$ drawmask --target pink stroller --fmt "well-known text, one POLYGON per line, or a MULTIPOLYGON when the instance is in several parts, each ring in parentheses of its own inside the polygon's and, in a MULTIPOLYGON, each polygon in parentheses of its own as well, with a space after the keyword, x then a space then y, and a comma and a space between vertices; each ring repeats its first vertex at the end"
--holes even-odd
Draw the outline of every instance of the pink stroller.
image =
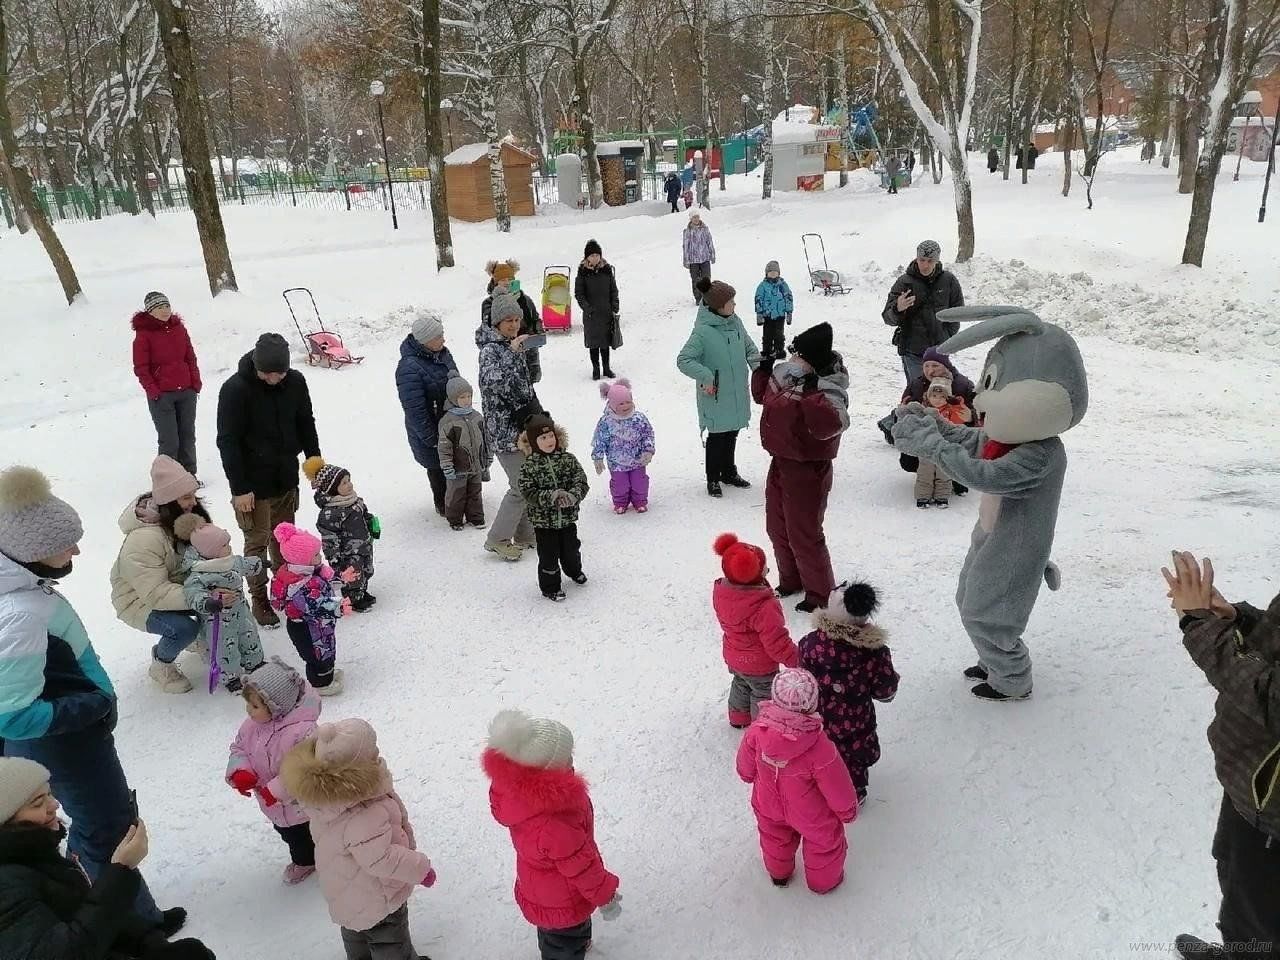
POLYGON ((287 288, 282 295, 288 307, 296 328, 307 349, 307 365, 317 365, 325 367, 339 369, 347 365, 360 363, 364 358, 352 355, 338 334, 326 330, 321 318, 313 295, 309 288, 287 288), (290 294, 306 294, 310 302, 312 315, 319 330, 305 333, 290 298, 290 294))

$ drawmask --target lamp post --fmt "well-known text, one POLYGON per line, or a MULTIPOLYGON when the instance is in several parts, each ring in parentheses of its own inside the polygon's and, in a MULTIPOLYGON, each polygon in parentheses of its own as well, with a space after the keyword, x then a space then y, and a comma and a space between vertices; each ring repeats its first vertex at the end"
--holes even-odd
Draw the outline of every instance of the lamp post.
POLYGON ((385 92, 385 84, 380 80, 373 80, 370 85, 370 94, 376 101, 384 158, 388 193, 390 200, 390 207, 393 223, 393 229, 398 230, 398 220, 395 202, 385 127, 382 105, 382 97, 385 92))
POLYGON ((743 148, 743 155, 744 175, 748 170, 748 145, 747 138, 748 112, 751 98, 745 93, 740 98, 743 110, 743 126, 742 130, 743 148))
POLYGON ((1260 113, 1260 108, 1262 97, 1260 92, 1256 90, 1245 91, 1237 107, 1244 108, 1246 123, 1239 135, 1239 148, 1236 168, 1233 177, 1233 182, 1238 182, 1240 171, 1250 120, 1255 113, 1260 113))
MULTIPOLYGON (((1265 222, 1267 199, 1271 177, 1275 167, 1277 133, 1280 129, 1280 101, 1278 101, 1275 118, 1270 134, 1270 140, 1268 156, 1268 165, 1264 182, 1264 187, 1259 212, 1258 223, 1265 222)), ((1265 120, 1263 124, 1265 130, 1265 120)))
POLYGON ((445 98, 440 101, 440 109, 445 112, 447 123, 449 147, 449 152, 452 153, 454 149, 453 143, 452 124, 452 112, 454 105, 451 99, 445 98))

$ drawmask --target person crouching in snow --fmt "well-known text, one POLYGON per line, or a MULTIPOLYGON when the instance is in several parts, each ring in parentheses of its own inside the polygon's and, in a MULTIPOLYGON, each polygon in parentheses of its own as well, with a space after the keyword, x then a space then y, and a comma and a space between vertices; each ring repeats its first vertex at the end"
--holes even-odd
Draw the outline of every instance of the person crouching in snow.
POLYGON ((791 325, 794 303, 792 291, 781 275, 778 261, 772 260, 766 264, 765 277, 757 287, 754 298, 757 323, 763 328, 762 354, 781 359, 785 357, 784 325, 791 325))
POLYGON ((485 418, 473 405, 473 391, 471 385, 459 375, 448 380, 445 391, 450 406, 440 419, 437 450, 447 482, 445 498, 445 516, 454 532, 464 530, 464 521, 481 530, 486 526, 484 511, 482 484, 489 481, 493 453, 485 418))
POLYGON ((351 609, 350 601, 340 597, 340 582, 335 579, 334 570, 323 563, 321 542, 319 538, 288 523, 281 523, 273 531, 286 564, 275 572, 270 591, 272 607, 286 614, 288 636, 305 665, 307 680, 323 697, 342 693, 342 671, 336 669, 336 620, 351 609))
POLYGON ((219 618, 219 633, 216 660, 225 689, 233 693, 240 691, 242 675, 262 665, 264 657, 257 626, 245 597, 245 578, 260 573, 261 559, 232 555, 230 534, 194 513, 180 515, 174 523, 174 536, 189 544, 183 556, 183 565, 189 570, 183 585, 183 596, 189 607, 203 617, 203 636, 212 640, 212 619, 219 618))
POLYGON ((321 701, 316 692, 307 685, 300 674, 277 657, 273 657, 244 678, 242 691, 247 717, 242 723, 230 748, 225 781, 244 796, 256 795, 260 809, 289 848, 291 861, 284 870, 283 881, 290 886, 299 883, 315 872, 315 849, 306 812, 284 787, 280 775, 284 758, 291 749, 315 732, 321 711, 321 701))
POLYGON ((805 669, 786 669, 774 677, 771 700, 765 703, 739 746, 735 767, 742 780, 753 785, 751 805, 756 817, 765 868, 775 886, 786 886, 795 870, 795 853, 803 841, 802 854, 807 885, 814 893, 825 894, 837 888, 843 881, 848 846, 844 827, 858 816, 858 799, 848 771, 815 712, 819 701, 818 681, 805 669))
MULTIPOLYGON (((940 466, 921 459, 917 466, 914 492, 918 509, 925 509, 931 506, 943 509, 949 508, 949 498, 952 491, 952 481, 940 466)), ((931 381, 925 395, 925 405, 936 411, 941 418, 954 425, 968 425, 972 419, 972 412, 961 397, 952 396, 952 380, 940 378, 931 381)))
POLYGON ((814 630, 799 641, 801 665, 816 676, 819 686, 819 711, 827 732, 848 769, 861 804, 866 799, 869 767, 880 759, 874 701, 890 702, 896 694, 899 681, 884 631, 869 621, 878 606, 876 591, 868 584, 856 582, 838 586, 825 610, 814 611, 814 630))
POLYGON ((624 378, 615 381, 612 385, 601 383, 600 392, 607 405, 596 427, 592 443, 592 457, 597 475, 602 474, 607 463, 611 475, 610 488, 616 515, 623 515, 633 505, 638 513, 648 512, 649 478, 646 469, 656 450, 653 427, 647 417, 635 409, 630 382, 624 378))
POLYGON ((355 718, 318 726, 314 734, 288 752, 281 767, 285 789, 301 803, 310 819, 318 878, 333 921, 339 925, 347 960, 424 960, 413 947, 408 918, 408 901, 417 886, 432 887, 437 876, 428 857, 417 849, 415 837, 405 806, 394 788, 388 767, 379 753, 375 731, 365 720, 355 718))
POLYGON ((776 365, 777 357, 766 355, 751 377, 753 400, 762 406, 760 429, 761 443, 772 458, 766 485, 766 526, 779 568, 779 596, 805 593, 796 610, 809 613, 825 604, 836 583, 823 527, 841 436, 848 427, 848 376, 840 354, 832 349, 833 331, 829 323, 821 323, 800 333, 790 347, 794 357, 776 365))
POLYGON ((779 666, 794 667, 799 663, 798 651, 789 634, 780 602, 766 579, 768 569, 764 552, 759 547, 741 542, 733 533, 724 533, 714 541, 714 551, 720 556, 724 576, 713 585, 713 606, 722 630, 724 660, 732 675, 728 701, 729 724, 738 729, 746 728, 756 716, 760 703, 767 700, 779 666))
POLYGON ((490 724, 488 744, 482 755, 482 765, 491 782, 490 807, 495 821, 509 829, 516 854, 515 899, 525 919, 536 927, 541 960, 579 960, 586 956, 592 940, 592 915, 597 909, 607 922, 616 919, 622 910, 618 878, 606 869, 594 836, 594 812, 585 781, 573 768, 574 739, 570 730, 558 721, 532 718, 519 710, 504 710, 490 724))
POLYGON ((374 605, 377 598, 368 591, 368 583, 374 574, 373 541, 380 535, 380 525, 377 517, 371 514, 362 498, 355 491, 349 471, 336 465, 326 464, 316 474, 314 499, 319 510, 317 525, 328 564, 342 576, 342 593, 355 612, 364 612, 374 605), (348 580, 347 571, 352 571, 355 575, 348 580))
POLYGON ((527 504, 530 522, 534 528, 538 557, 538 581, 543 596, 554 601, 563 601, 566 595, 562 589, 561 570, 576 584, 583 585, 588 581, 583 571, 576 524, 579 513, 579 505, 588 492, 588 481, 579 461, 567 449, 567 436, 546 413, 530 416, 518 441, 519 448, 526 456, 519 473, 519 489, 527 504))

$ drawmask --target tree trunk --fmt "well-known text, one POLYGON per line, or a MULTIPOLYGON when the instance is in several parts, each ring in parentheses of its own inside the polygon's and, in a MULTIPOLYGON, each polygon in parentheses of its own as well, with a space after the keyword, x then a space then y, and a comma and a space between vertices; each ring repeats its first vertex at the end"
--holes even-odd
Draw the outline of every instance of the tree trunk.
POLYGON ((841 165, 839 173, 839 184, 841 188, 848 186, 849 153, 851 146, 852 112, 849 94, 847 76, 848 72, 845 34, 842 28, 838 38, 836 68, 839 74, 836 78, 840 107, 844 110, 846 121, 841 153, 841 165))
MULTIPOLYGON (((1011 167, 1010 161, 1013 141, 1014 103, 1016 91, 1016 77, 1019 46, 1020 20, 1016 11, 1016 5, 1011 5, 1010 10, 1013 17, 1012 24, 1012 50, 1009 56, 1005 126, 1004 160, 1002 178, 1006 182, 1010 179, 1011 167)), ((1025 170, 1025 161, 1022 165, 1025 170)))
POLYGON ((1248 0, 1219 0, 1218 7, 1222 44, 1211 89, 1207 89, 1210 108, 1203 151, 1195 169, 1192 204, 1182 263, 1202 267, 1216 181, 1226 146, 1242 69, 1242 51, 1247 24, 1248 0))
POLYGON ((7 156, 3 148, 4 143, 0 142, 0 183, 7 191, 12 207, 15 224, 20 234, 26 234, 31 228, 30 220, 23 205, 18 201, 18 193, 15 178, 12 170, 7 161, 7 156))
POLYGON ((775 78, 775 63, 772 53, 774 23, 766 4, 762 35, 762 47, 766 51, 762 94, 764 106, 762 149, 764 156, 764 167, 762 173, 762 199, 770 199, 772 194, 774 161, 773 142, 773 93, 775 78))
POLYGON ((1064 163, 1064 174, 1063 185, 1061 193, 1064 198, 1069 196, 1072 182, 1072 168, 1071 157, 1075 136, 1075 127, 1072 119, 1068 116, 1065 128, 1062 132, 1063 136, 1062 143, 1062 152, 1064 163))
POLYGON ((586 68, 578 37, 576 24, 569 27, 575 104, 579 113, 579 134, 582 142, 590 208, 596 209, 601 206, 603 199, 594 133, 594 122, 586 76, 586 68))
POLYGON ((695 30, 695 53, 699 74, 701 104, 704 127, 704 143, 703 160, 698 178, 698 201, 701 206, 710 209, 709 184, 713 127, 711 96, 709 78, 707 42, 707 16, 700 0, 694 0, 695 30))
POLYGON ((975 234, 972 201, 972 191, 963 143, 953 138, 948 159, 950 164, 958 226, 959 244, 955 260, 960 263, 966 262, 972 258, 975 250, 975 234))
MULTIPOLYGON (((440 59, 440 0, 422 0, 422 35, 413 37, 414 52, 417 62, 420 85, 429 176, 430 200, 437 271, 455 265, 448 208, 440 108, 442 89, 440 59)), ((416 29, 410 17, 411 34, 416 29)))
MULTIPOLYGON (((36 199, 29 174, 17 161, 9 167, 14 191, 14 205, 26 209, 32 227, 39 237, 58 277, 68 304, 72 304, 82 293, 76 273, 63 246, 36 199)), ((20 155, 7 100, 9 55, 7 32, 5 22, 4 0, 0 0, 0 147, 6 157, 16 158, 20 155)))
MULTIPOLYGON (((127 42, 127 27, 120 32, 117 47, 117 53, 123 91, 126 133, 132 164, 133 179, 138 200, 154 219, 155 211, 146 175, 145 154, 139 116, 142 104, 134 102, 133 86, 128 67, 127 42)), ((135 203, 134 214, 140 213, 140 207, 135 203)))
POLYGON ((1161 158, 1161 166, 1166 169, 1170 167, 1172 154, 1177 135, 1177 111, 1171 103, 1169 110, 1166 132, 1160 148, 1161 158))
POLYGON ((493 197, 497 231, 504 233, 511 232, 511 219, 498 131, 497 112, 492 65, 492 51, 489 40, 491 25, 488 11, 492 8, 490 3, 478 3, 475 8, 478 21, 475 26, 476 61, 479 68, 476 80, 478 88, 480 110, 483 126, 482 134, 488 147, 490 186, 493 197))
POLYGON ((226 290, 238 290, 209 160, 210 156, 206 124, 189 30, 187 8, 167 0, 151 0, 159 22, 159 30, 165 53, 188 194, 196 222, 211 292, 215 296, 226 290))

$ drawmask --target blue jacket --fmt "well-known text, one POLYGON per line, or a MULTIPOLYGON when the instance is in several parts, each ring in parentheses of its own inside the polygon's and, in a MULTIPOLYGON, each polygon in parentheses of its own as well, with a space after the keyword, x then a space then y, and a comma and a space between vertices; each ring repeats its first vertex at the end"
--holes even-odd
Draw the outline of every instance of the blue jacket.
POLYGON ((415 460, 422 466, 429 469, 440 469, 437 447, 439 421, 447 406, 445 389, 449 379, 457 374, 457 368, 450 351, 446 348, 436 353, 429 351, 410 334, 401 344, 401 356, 395 376, 398 395, 405 414, 405 426, 409 444, 415 460))
POLYGON ((786 319, 790 322, 793 311, 793 297, 792 292, 785 280, 780 277, 774 281, 766 277, 758 286, 755 293, 755 311, 758 325, 768 320, 786 319))
POLYGON ((108 718, 115 708, 115 691, 89 640, 83 624, 67 600, 48 583, 8 557, 0 554, 0 739, 27 740, 82 731, 108 718))

